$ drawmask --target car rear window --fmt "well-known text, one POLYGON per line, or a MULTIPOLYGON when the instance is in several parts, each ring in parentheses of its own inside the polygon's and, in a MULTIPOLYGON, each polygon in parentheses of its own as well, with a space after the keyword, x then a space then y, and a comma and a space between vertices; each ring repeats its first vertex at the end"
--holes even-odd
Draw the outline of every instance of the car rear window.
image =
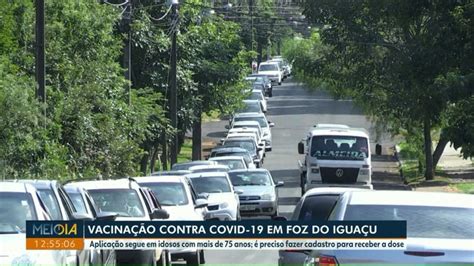
POLYGON ((327 220, 327 219, 338 199, 339 195, 317 195, 311 196, 306 197, 304 201, 299 215, 298 220, 304 221, 323 220, 327 220))
POLYGON ((422 206, 408 206, 386 205, 349 205, 346 210, 344 220, 407 220, 407 237, 426 238, 468 239, 474 239, 474 209, 468 208, 454 208, 444 207, 422 206))

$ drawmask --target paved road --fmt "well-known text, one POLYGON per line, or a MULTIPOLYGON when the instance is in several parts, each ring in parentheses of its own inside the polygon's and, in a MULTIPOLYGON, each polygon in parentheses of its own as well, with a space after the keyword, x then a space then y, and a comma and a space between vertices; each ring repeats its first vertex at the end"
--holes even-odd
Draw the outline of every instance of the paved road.
MULTIPOLYGON (((286 216, 292 212, 296 203, 301 195, 299 179, 299 173, 297 167, 297 160, 303 157, 297 153, 297 144, 306 134, 309 128, 317 123, 339 123, 368 129, 371 135, 372 141, 376 138, 375 130, 372 124, 350 100, 333 100, 327 93, 320 91, 307 91, 300 85, 289 80, 281 86, 274 87, 273 97, 269 99, 268 108, 268 119, 276 124, 272 131, 273 139, 273 151, 268 153, 263 166, 270 170, 276 181, 285 181, 285 186, 280 188, 279 213, 286 216)), ((373 157, 374 176, 374 188, 379 189, 404 189, 400 182, 397 172, 396 164, 391 156, 388 156, 393 143, 388 136, 383 136, 378 142, 383 146, 383 156, 373 157)), ((206 258, 207 264, 257 264, 276 265, 278 257, 277 251, 206 251, 206 258)), ((203 128, 203 137, 220 139, 225 136, 225 121, 207 123, 203 128)))

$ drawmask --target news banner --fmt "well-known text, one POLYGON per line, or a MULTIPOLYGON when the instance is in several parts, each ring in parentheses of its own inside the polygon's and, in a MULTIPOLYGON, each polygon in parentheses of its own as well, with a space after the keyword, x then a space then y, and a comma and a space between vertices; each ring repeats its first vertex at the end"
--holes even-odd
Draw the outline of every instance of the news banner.
POLYGON ((257 249, 261 250, 282 249, 361 249, 406 249, 406 221, 334 221, 322 223, 304 222, 298 221, 248 220, 235 222, 203 221, 115 221, 111 222, 97 221, 27 221, 26 242, 26 249, 110 249, 123 250, 164 248, 169 250, 190 248, 205 249, 257 249))

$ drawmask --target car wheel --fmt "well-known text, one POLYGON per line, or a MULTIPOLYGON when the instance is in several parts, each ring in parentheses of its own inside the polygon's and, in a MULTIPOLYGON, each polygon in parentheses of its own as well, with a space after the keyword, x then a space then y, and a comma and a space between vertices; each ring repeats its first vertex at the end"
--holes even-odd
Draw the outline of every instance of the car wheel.
POLYGON ((281 80, 279 83, 278 81, 278 85, 281 85, 282 84, 281 80))
POLYGON ((186 265, 189 266, 199 266, 200 264, 201 259, 200 258, 200 251, 196 251, 196 253, 192 255, 189 255, 186 259, 186 265))
POLYGON ((163 250, 161 254, 160 259, 157 261, 157 265, 160 266, 167 266, 171 265, 171 263, 169 259, 168 253, 164 250, 163 250))
POLYGON ((200 251, 200 262, 201 264, 205 264, 205 261, 204 250, 200 250, 199 253, 200 251))

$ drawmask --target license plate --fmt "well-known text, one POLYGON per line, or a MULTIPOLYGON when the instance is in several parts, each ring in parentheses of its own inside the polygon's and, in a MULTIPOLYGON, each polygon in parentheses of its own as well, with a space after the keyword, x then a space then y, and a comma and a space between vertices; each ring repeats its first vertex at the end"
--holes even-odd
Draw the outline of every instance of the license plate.
POLYGON ((241 205, 240 209, 243 210, 249 211, 251 210, 255 210, 256 208, 256 206, 254 205, 241 205))

